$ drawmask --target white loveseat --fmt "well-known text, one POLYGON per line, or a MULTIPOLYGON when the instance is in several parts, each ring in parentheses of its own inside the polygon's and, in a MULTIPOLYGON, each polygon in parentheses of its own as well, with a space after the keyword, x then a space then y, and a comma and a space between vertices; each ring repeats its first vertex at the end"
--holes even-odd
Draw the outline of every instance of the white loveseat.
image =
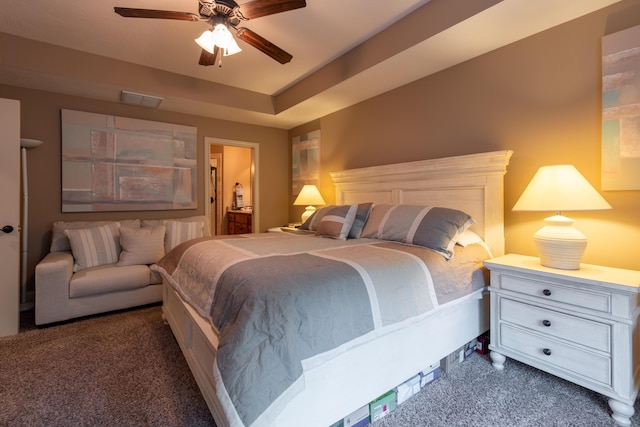
POLYGON ((165 220, 78 221, 53 223, 51 250, 35 267, 35 323, 39 325, 62 321, 83 316, 158 302, 162 300, 162 278, 150 269, 150 265, 156 262, 167 252, 178 244, 190 239, 209 235, 209 228, 204 215, 185 218, 165 220))

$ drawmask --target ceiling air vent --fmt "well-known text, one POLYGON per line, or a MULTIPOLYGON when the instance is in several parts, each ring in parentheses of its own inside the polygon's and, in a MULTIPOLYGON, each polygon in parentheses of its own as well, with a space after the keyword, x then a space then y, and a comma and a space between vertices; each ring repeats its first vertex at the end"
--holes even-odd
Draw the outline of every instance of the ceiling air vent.
POLYGON ((120 102, 128 104, 142 106, 152 108, 158 108, 160 104, 163 100, 163 98, 150 95, 148 95, 122 90, 120 97, 120 102))

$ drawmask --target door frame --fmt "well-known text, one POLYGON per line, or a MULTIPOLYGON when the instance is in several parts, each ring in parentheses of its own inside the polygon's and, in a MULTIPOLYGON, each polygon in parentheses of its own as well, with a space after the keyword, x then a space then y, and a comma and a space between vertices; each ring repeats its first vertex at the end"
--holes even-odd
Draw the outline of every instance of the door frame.
MULTIPOLYGON (((207 166, 204 176, 205 214, 209 221, 211 217, 210 188, 210 157, 211 145, 216 145, 242 147, 251 149, 251 157, 252 167, 251 173, 252 205, 253 209, 252 220, 253 220, 252 229, 254 233, 260 231, 260 221, 259 210, 260 202, 259 173, 259 144, 254 142, 218 138, 204 136, 204 160, 203 164, 207 166)), ((221 165, 224 167, 224 157, 221 165)), ((220 199, 219 194, 216 198, 220 199)))

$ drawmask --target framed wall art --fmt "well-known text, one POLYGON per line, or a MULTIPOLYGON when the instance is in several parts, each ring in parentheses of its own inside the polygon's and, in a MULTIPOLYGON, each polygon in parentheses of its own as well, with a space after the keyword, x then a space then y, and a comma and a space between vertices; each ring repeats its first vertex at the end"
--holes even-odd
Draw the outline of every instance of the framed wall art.
POLYGON ((292 194, 297 195, 304 184, 310 184, 319 185, 320 142, 320 129, 300 136, 292 138, 292 194))
POLYGON ((196 180, 197 169, 196 152, 197 129, 194 127, 70 110, 61 110, 62 132, 62 212, 68 212, 197 209, 196 180))
POLYGON ((602 190, 640 190, 640 25, 626 30, 603 37, 602 42, 602 190))

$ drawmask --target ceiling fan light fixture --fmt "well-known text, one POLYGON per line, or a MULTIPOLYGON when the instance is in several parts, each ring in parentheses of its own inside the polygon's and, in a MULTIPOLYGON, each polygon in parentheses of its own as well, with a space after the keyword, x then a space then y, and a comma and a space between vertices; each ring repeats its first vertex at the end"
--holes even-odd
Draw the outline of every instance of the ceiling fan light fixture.
POLYGON ((213 34, 211 30, 207 30, 202 33, 203 34, 194 41, 203 49, 213 54, 215 46, 213 40, 213 34))
POLYGON ((228 28, 223 24, 217 24, 213 30, 205 30, 199 38, 195 40, 198 45, 210 53, 214 53, 215 46, 218 46, 222 50, 224 57, 238 53, 242 50, 238 45, 228 28))

